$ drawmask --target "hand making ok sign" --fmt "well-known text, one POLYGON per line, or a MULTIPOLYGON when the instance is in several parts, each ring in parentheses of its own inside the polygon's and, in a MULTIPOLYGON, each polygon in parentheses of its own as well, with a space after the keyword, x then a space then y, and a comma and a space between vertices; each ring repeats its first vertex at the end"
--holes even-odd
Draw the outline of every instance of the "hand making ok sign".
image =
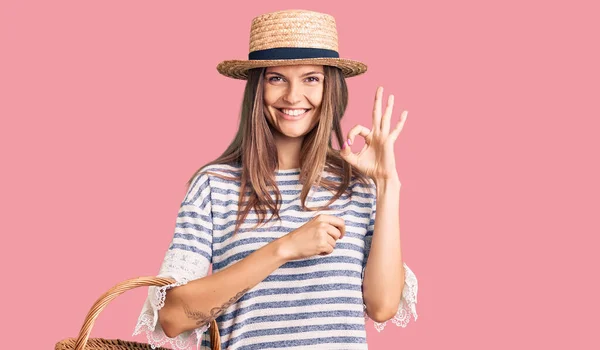
POLYGON ((355 125, 348 133, 348 139, 344 144, 340 152, 340 156, 352 165, 374 180, 399 179, 395 165, 394 144, 403 127, 406 120, 408 111, 404 111, 394 129, 390 131, 390 126, 394 101, 394 96, 390 94, 385 112, 382 116, 382 103, 383 87, 378 87, 376 93, 373 114, 373 128, 369 129, 359 124, 355 125), (353 153, 351 150, 351 145, 357 135, 361 135, 365 140, 365 145, 359 153, 353 153))

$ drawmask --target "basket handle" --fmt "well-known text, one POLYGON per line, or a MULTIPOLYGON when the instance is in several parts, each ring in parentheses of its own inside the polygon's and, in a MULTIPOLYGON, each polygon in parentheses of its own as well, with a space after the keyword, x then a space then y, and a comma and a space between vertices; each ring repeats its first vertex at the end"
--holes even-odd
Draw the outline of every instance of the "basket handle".
MULTIPOLYGON (((89 311, 79 333, 75 346, 75 350, 84 350, 88 340, 92 328, 96 319, 105 306, 118 296, 131 289, 144 286, 165 286, 176 282, 174 279, 163 277, 148 276, 150 277, 140 277, 126 280, 117 284, 110 289, 97 300, 89 311)), ((220 341, 220 336, 215 318, 210 322, 210 333, 212 348, 214 350, 221 350, 220 341)))

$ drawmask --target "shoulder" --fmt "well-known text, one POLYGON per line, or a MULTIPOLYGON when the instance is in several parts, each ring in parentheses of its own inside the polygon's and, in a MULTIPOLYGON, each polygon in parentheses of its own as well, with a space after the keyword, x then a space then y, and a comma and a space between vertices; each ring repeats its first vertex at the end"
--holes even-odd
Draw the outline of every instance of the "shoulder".
POLYGON ((211 179, 215 177, 238 177, 241 173, 241 167, 239 166, 228 164, 211 164, 201 168, 200 172, 198 173, 197 177, 203 177, 207 179, 211 179))
POLYGON ((235 178, 238 176, 239 168, 237 167, 225 164, 211 164, 201 168, 192 179, 186 195, 186 202, 205 202, 206 198, 210 198, 212 191, 219 188, 235 186, 236 184, 235 178))

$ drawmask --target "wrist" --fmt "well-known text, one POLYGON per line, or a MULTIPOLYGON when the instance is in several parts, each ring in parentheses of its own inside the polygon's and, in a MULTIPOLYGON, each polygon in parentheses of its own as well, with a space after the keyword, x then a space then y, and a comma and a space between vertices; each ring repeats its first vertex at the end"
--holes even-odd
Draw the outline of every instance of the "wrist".
POLYGON ((275 240, 270 243, 272 245, 273 249, 273 254, 274 256, 281 264, 282 265, 286 263, 290 260, 289 256, 289 252, 286 247, 285 242, 287 236, 283 236, 275 240))
POLYGON ((393 177, 385 178, 373 179, 374 182, 378 190, 398 189, 398 191, 401 187, 400 179, 396 176, 393 177))

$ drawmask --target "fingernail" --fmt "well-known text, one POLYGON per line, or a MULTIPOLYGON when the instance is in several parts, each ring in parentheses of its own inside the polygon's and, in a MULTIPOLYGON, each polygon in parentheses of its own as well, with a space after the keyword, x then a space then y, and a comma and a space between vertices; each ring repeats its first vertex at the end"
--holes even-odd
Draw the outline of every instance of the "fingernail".
POLYGON ((347 143, 343 143, 342 149, 345 149, 347 147, 347 143))
POLYGON ((352 145, 352 141, 349 139, 348 138, 347 142, 349 146, 352 145))

